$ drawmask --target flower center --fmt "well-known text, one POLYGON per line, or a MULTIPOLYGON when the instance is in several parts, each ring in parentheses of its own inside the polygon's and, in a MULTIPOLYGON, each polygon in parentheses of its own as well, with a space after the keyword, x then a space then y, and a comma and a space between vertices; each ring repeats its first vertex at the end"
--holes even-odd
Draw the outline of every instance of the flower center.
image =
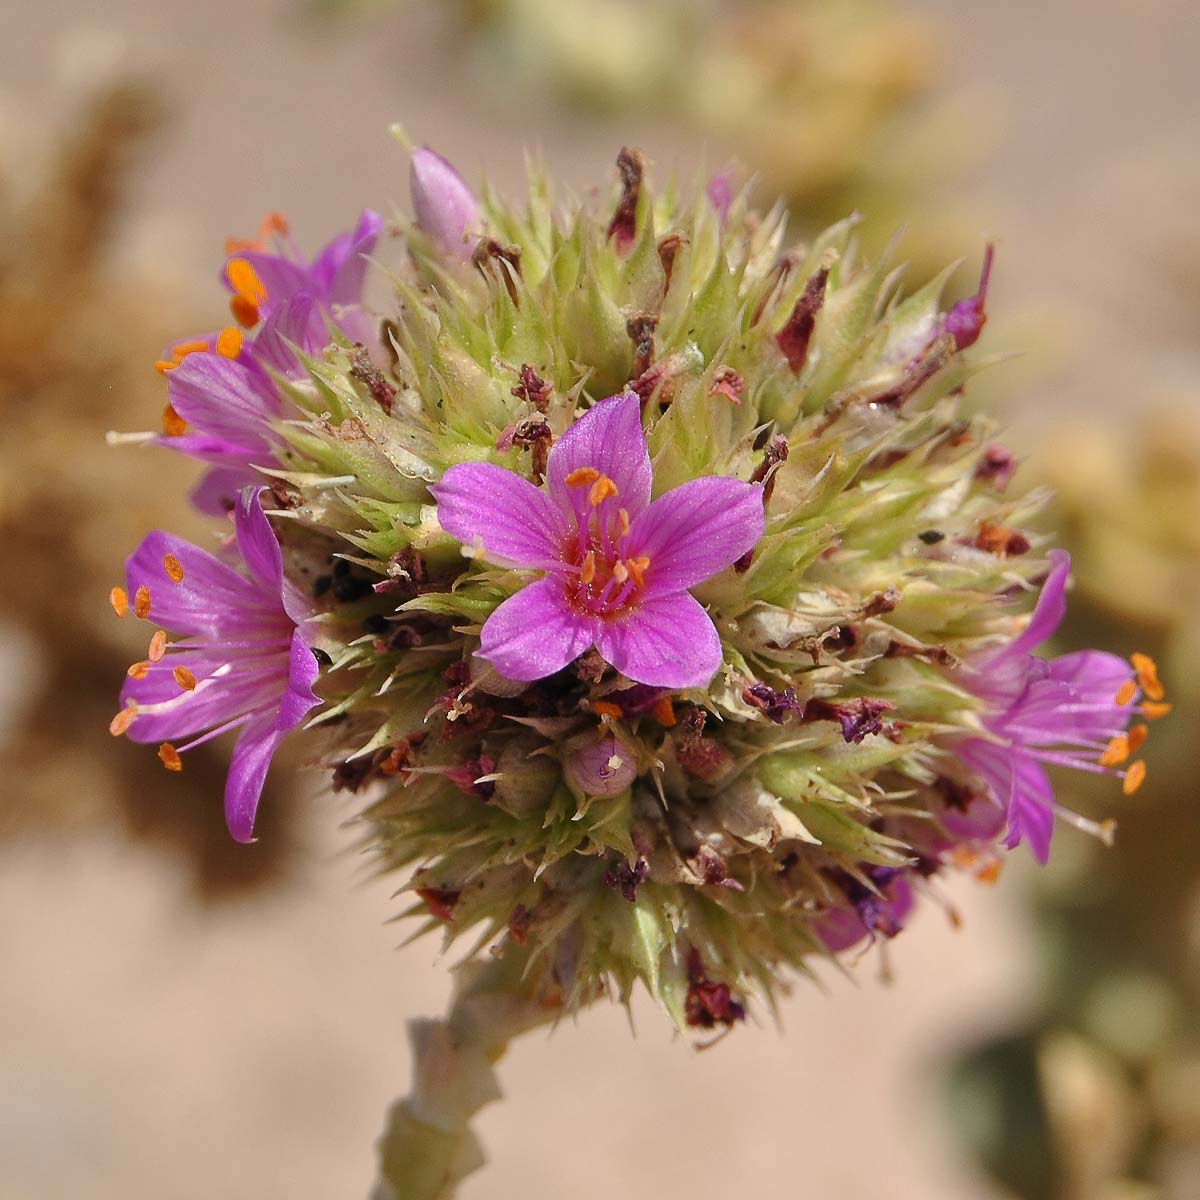
POLYGON ((568 600, 576 610, 588 615, 614 618, 624 614, 636 601, 645 586, 645 574, 651 563, 647 556, 630 554, 627 542, 630 526, 629 512, 619 505, 619 489, 611 478, 592 467, 581 467, 570 473, 565 481, 570 489, 577 529, 565 543, 563 554, 569 573, 566 583, 568 600))

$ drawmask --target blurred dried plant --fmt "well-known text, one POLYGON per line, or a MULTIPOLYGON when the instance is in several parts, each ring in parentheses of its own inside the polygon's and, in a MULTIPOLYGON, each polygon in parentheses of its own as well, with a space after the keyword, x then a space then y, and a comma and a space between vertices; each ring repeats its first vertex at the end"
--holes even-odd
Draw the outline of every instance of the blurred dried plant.
MULTIPOLYGON (((132 170, 165 115, 158 91, 146 81, 120 77, 97 86, 48 154, 44 174, 29 187, 30 164, 22 155, 0 165, 0 410, 6 433, 0 445, 0 529, 5 555, 5 586, 0 593, 0 645, 25 649, 30 668, 15 691, 12 717, 0 731, 0 770, 6 781, 0 840, 124 826, 132 837, 167 850, 184 862, 199 895, 208 898, 262 884, 280 874, 291 854, 286 829, 276 828, 250 851, 228 841, 219 801, 225 766, 223 751, 207 745, 193 757, 184 776, 151 771, 133 747, 113 743, 107 732, 115 687, 129 661, 136 632, 118 623, 106 602, 116 547, 133 546, 147 524, 188 521, 185 511, 163 513, 160 497, 178 491, 165 485, 177 464, 157 455, 107 449, 104 431, 143 420, 162 403, 162 381, 150 366, 180 325, 180 304, 145 272, 112 260, 132 170), (145 481, 146 505, 131 501, 130 470, 145 481)), ((267 805, 273 825, 292 826, 283 796, 267 805)))
MULTIPOLYGON (((1155 651, 1171 683, 1177 711, 1162 727, 1155 772, 1123 815, 1116 850, 1107 852, 1087 839, 1063 840, 1057 860, 1037 883, 1036 915, 1042 940, 1043 996, 1040 1011, 1025 1029, 975 1050, 956 1068, 955 1110, 967 1118, 968 1139, 993 1172, 1026 1200, 1127 1200, 1151 1196, 1187 1200, 1200 1194, 1200 822, 1195 819, 1200 753, 1200 408, 1194 400, 1151 411, 1134 440, 1093 421, 1062 427, 1046 441, 1030 468, 1057 490, 1056 525, 1075 556, 1077 590, 1063 636, 1077 646, 1101 637, 1114 647, 1140 645, 1155 651)), ((1072 805, 1084 809, 1087 795, 1071 798, 1072 805)))

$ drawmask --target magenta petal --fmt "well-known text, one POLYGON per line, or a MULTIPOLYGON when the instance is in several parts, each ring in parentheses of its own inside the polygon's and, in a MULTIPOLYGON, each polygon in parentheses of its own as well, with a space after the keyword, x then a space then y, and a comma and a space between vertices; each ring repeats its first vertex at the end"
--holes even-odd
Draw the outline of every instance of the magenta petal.
POLYGON ((600 401, 569 427, 550 451, 548 465, 549 492, 557 506, 567 512, 574 511, 579 490, 568 487, 565 479, 577 470, 591 468, 615 482, 618 493, 613 503, 635 517, 649 504, 652 482, 652 467, 641 420, 640 400, 634 393, 628 393, 600 401))
POLYGON ((479 654, 506 678, 517 681, 532 681, 554 674, 590 648, 595 640, 595 623, 574 613, 568 606, 563 581, 555 576, 548 576, 526 587, 504 602, 494 611, 483 626, 479 654))
POLYGON ((306 374, 295 351, 312 356, 319 354, 330 342, 329 329, 321 309, 308 292, 298 292, 272 310, 254 339, 252 349, 254 360, 284 376, 301 377, 306 374))
POLYGON ((447 253, 464 261, 469 261, 473 253, 480 220, 478 206, 473 193, 456 169, 444 157, 423 146, 413 151, 410 168, 410 182, 412 202, 417 225, 447 253))
POLYGON ((1127 660, 1108 652, 1095 650, 1084 650, 1059 656, 1049 661, 1049 677, 1056 682, 1071 685, 1097 702, 1105 700, 1113 701, 1117 692, 1126 681, 1134 677, 1134 671, 1127 660))
POLYGON ((378 212, 367 209, 362 212, 353 231, 339 236, 325 247, 314 262, 312 268, 313 282, 322 298, 333 304, 352 305, 361 301, 368 264, 367 257, 373 253, 383 226, 383 219, 378 212))
POLYGON ((294 729, 314 707, 321 703, 321 699, 313 691, 313 686, 319 674, 320 665, 298 628, 292 636, 288 662, 288 686, 280 701, 276 716, 276 727, 281 733, 294 729))
POLYGON ((1071 567, 1071 556, 1063 550, 1051 550, 1047 556, 1053 566, 1042 589, 1029 623, 1021 634, 994 658, 1029 654, 1056 632, 1066 613, 1066 589, 1071 567))
POLYGON ((1045 772, 1035 760, 1024 754, 1014 752, 1012 783, 1008 808, 1008 830, 1005 843, 1012 848, 1026 841, 1037 861, 1043 865, 1048 861, 1054 824, 1054 793, 1045 772))
MULTIPOLYGON (((283 669, 265 669, 250 674, 238 670, 236 660, 228 674, 206 682, 217 668, 228 667, 230 663, 202 650, 169 654, 167 660, 153 666, 143 679, 126 679, 121 692, 122 706, 131 701, 142 707, 155 706, 160 710, 140 712, 127 732, 130 740, 140 743, 175 742, 187 739, 259 711, 273 711, 287 680, 283 669), (173 672, 176 667, 184 667, 194 672, 201 685, 193 692, 186 692, 175 680, 173 672)), ((282 667, 286 667, 283 651, 286 641, 269 651, 282 667)))
POLYGON ((250 263, 266 291, 266 301, 262 307, 267 313, 298 291, 307 290, 310 283, 310 274, 306 267, 284 256, 259 250, 247 249, 231 255, 227 261, 222 273, 223 282, 232 290, 228 275, 228 263, 236 259, 242 259, 250 263))
POLYGON ((228 829, 235 840, 244 843, 251 842, 255 816, 271 760, 286 734, 276 729, 272 714, 266 713, 258 716, 247 724, 238 740, 232 755, 225 791, 225 810, 228 829))
POLYGON ((263 590, 273 598, 278 598, 282 588, 282 555, 277 538, 262 507, 260 498, 266 487, 248 487, 239 494, 235 514, 235 529, 239 554, 263 590))
POLYGON ((1050 783, 1040 765, 1030 756, 1011 746, 1000 745, 983 739, 969 739, 958 747, 959 756, 987 785, 997 803, 1003 807, 1009 825, 1005 843, 1011 848, 1027 840, 1036 859, 1043 864, 1047 861, 1054 820, 1054 796, 1050 783))
POLYGON ((670 688, 705 687, 722 664, 722 650, 719 635, 703 606, 685 591, 671 595, 646 597, 625 619, 601 622, 596 644, 603 658, 628 678, 640 683, 670 688))
POLYGON ((184 635, 218 635, 231 625, 251 627, 271 620, 278 611, 278 604, 270 601, 257 587, 212 555, 181 538, 155 530, 143 540, 126 562, 127 589, 132 600, 139 586, 147 587, 150 594, 150 620, 184 635), (177 559, 185 572, 180 583, 172 583, 164 568, 164 560, 169 554, 177 559))
POLYGON ((210 468, 189 494, 190 501, 200 512, 214 516, 222 516, 233 508, 242 489, 259 482, 259 475, 249 467, 221 467, 210 468))
POLYGON ((431 490, 437 502, 439 520, 444 530, 468 547, 481 540, 487 560, 506 567, 551 569, 560 565, 562 545, 570 532, 567 519, 542 491, 514 473, 489 463, 469 463, 451 467, 431 490))
POLYGON ((686 483, 658 498, 633 522, 629 536, 629 557, 645 555, 651 561, 646 573, 646 596, 667 594, 691 588, 735 562, 758 543, 765 529, 761 488, 729 477, 706 477, 686 483))
POLYGON ((915 903, 915 897, 911 884, 902 876, 898 876, 882 889, 883 898, 869 902, 872 912, 872 926, 868 926, 861 912, 854 908, 833 908, 822 914, 815 925, 816 935, 830 952, 837 953, 854 946, 878 928, 886 929, 891 937, 902 928, 915 903))
POLYGON ((273 388, 260 372, 217 354, 202 352, 189 355, 168 374, 168 399, 177 413, 200 433, 224 439, 248 450, 261 452, 265 456, 270 449, 269 422, 279 413, 280 403, 273 388))

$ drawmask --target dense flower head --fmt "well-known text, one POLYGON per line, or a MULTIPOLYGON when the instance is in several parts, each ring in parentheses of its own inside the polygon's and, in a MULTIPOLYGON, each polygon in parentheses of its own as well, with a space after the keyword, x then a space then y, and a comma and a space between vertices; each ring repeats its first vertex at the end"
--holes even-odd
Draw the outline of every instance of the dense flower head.
POLYGON ((1046 659, 1034 653, 1061 621, 1070 563, 1029 527, 1040 501, 1013 493, 1014 462, 986 421, 959 409, 985 319, 992 250, 976 295, 944 311, 939 280, 905 294, 890 263, 860 261, 850 220, 807 244, 789 245, 779 208, 762 215, 725 175, 689 196, 654 191, 637 152, 623 150, 609 198, 561 205, 538 170, 521 206, 472 189, 443 157, 422 148, 412 158, 413 223, 398 222, 391 300, 364 308, 364 275, 382 230, 369 214, 308 264, 294 250, 233 246, 224 268, 235 326, 164 362, 176 427, 162 440, 226 471, 201 498, 230 499, 245 572, 157 533, 136 552, 117 602, 185 635, 138 667, 115 725, 141 740, 165 741, 164 763, 179 766, 174 740, 245 725, 232 777, 231 826, 245 837, 270 752, 304 723, 338 790, 359 798, 362 833, 384 869, 406 870, 411 913, 448 938, 523 952, 568 1007, 643 983, 682 1027, 730 1026, 772 994, 786 969, 898 934, 949 869, 995 879, 1006 847, 1025 842, 1044 859, 1056 815, 1088 826, 1055 800, 1048 766, 1118 773, 1129 793, 1143 776, 1144 722, 1166 710, 1152 662, 1089 651, 1046 659), (161 577, 171 556, 185 569, 183 585, 161 577))

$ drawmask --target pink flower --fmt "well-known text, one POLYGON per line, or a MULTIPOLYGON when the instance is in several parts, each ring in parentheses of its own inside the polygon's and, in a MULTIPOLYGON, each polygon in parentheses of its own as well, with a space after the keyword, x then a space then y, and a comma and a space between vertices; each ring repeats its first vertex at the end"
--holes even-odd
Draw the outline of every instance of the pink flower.
MULTIPOLYGON (((967 686, 986 703, 983 723, 990 736, 966 739, 955 747, 960 759, 985 782, 995 806, 996 825, 1007 821, 1007 844, 1011 849, 1025 840, 1040 863, 1047 861, 1057 807, 1051 785, 1041 764, 1055 764, 1098 773, 1112 773, 1112 745, 1124 738, 1137 694, 1133 671, 1127 661, 1107 652, 1086 650, 1046 660, 1031 653, 1055 633, 1065 615, 1070 556, 1061 550, 1049 554, 1052 567, 1027 628, 1006 647, 971 664, 967 686)), ((966 836, 980 835, 987 823, 982 814, 965 814, 961 831, 966 836)), ((952 809, 944 819, 951 833, 959 832, 952 809)))
POLYGON ((134 665, 122 691, 123 710, 113 722, 113 733, 126 731, 136 743, 163 743, 159 753, 167 767, 179 769, 180 753, 234 728, 243 729, 233 752, 225 795, 226 819, 235 840, 251 841, 254 818, 272 756, 282 741, 320 701, 311 689, 320 668, 299 627, 310 614, 301 594, 284 579, 280 547, 259 501, 260 489, 246 488, 239 496, 235 515, 236 547, 246 571, 241 573, 191 543, 157 530, 147 536, 127 561, 128 594, 143 597, 148 617, 184 636, 169 646, 159 632, 148 661, 134 665), (176 749, 173 740, 192 739, 176 749))
POLYGON ((241 246, 227 257, 221 277, 232 293, 231 310, 242 328, 230 327, 217 334, 179 344, 162 364, 168 383, 169 410, 182 428, 168 430, 157 443, 210 464, 211 468, 191 497, 201 511, 217 514, 228 510, 242 487, 262 481, 258 467, 275 465, 277 437, 273 427, 283 414, 283 401, 271 373, 299 379, 307 374, 295 351, 315 356, 330 342, 330 321, 350 338, 373 345, 372 322, 361 304, 368 261, 382 230, 382 217, 365 209, 353 230, 337 235, 308 263, 285 232, 276 229, 277 254, 253 244, 241 246))
POLYGON ((651 502, 652 470, 636 394, 626 394, 600 401, 569 429, 548 454, 548 494, 514 472, 478 462, 453 466, 433 489, 443 529, 499 566, 543 572, 542 576, 500 605, 483 626, 479 653, 507 678, 529 682, 555 673, 593 646, 607 662, 633 681, 669 688, 705 687, 723 661, 720 639, 710 617, 688 590, 730 565, 757 544, 765 529, 761 488, 733 478, 712 476, 690 481, 651 502))

